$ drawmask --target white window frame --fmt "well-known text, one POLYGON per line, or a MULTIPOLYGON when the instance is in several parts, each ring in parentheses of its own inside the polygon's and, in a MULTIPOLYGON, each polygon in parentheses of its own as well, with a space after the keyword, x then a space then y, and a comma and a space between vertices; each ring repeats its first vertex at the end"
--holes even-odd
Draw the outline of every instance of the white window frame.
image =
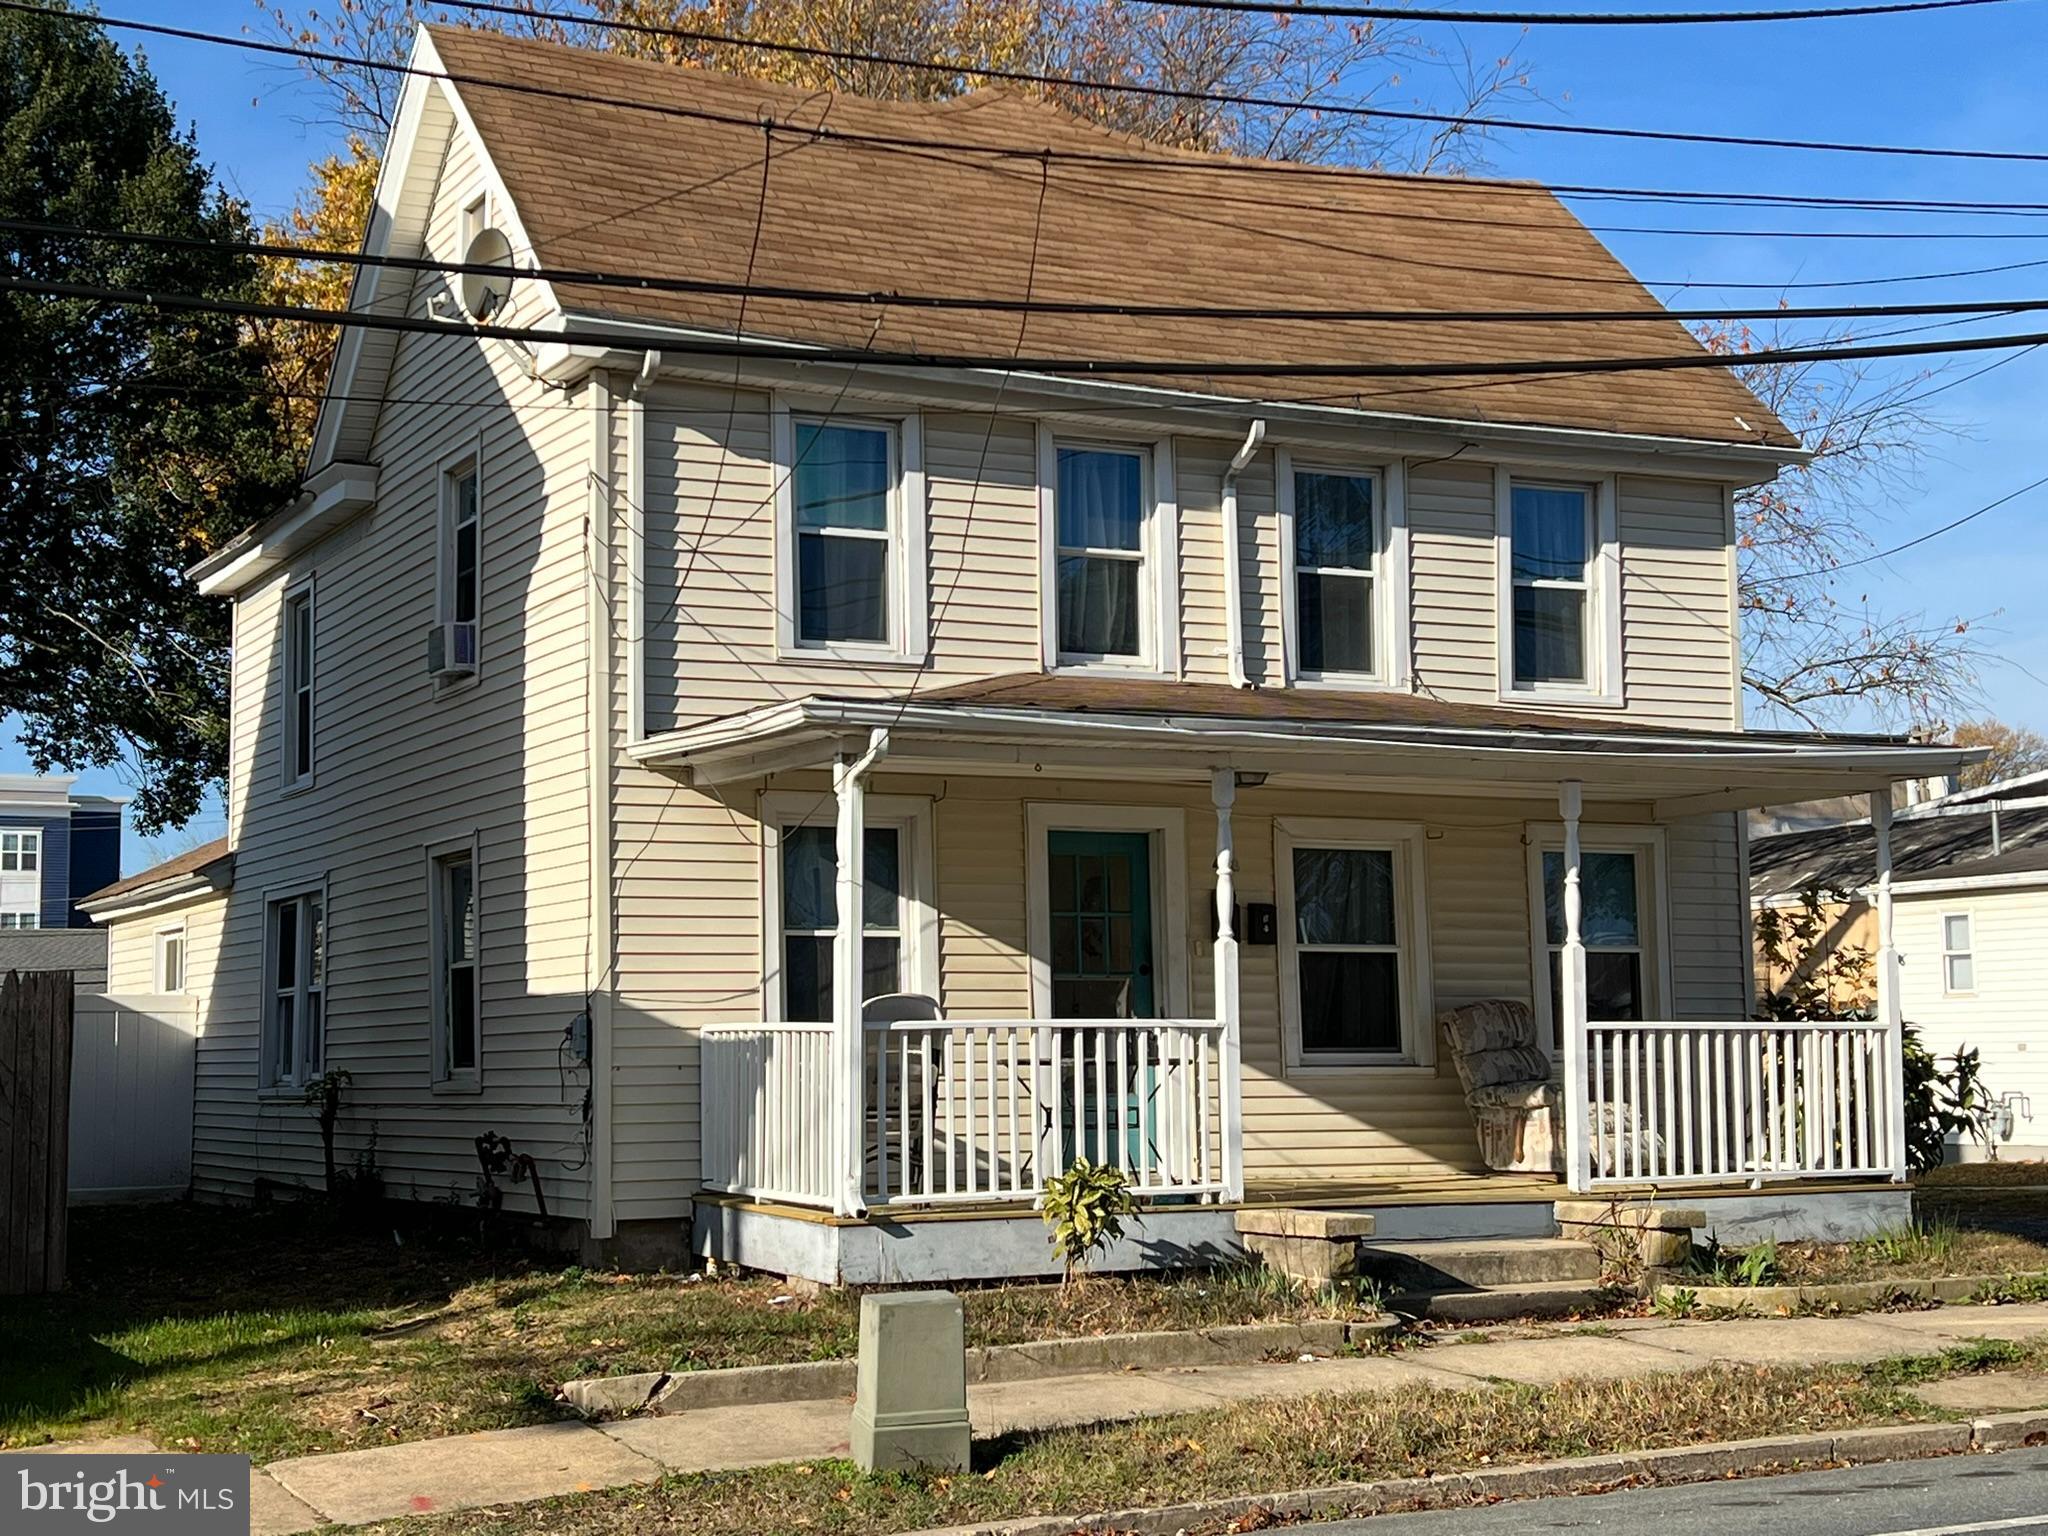
POLYGON ((1275 451, 1275 488, 1280 550, 1283 645, 1289 683, 1367 691, 1408 691, 1411 671, 1408 538, 1404 463, 1398 459, 1382 465, 1358 465, 1326 460, 1298 460, 1285 448, 1275 451), (1374 670, 1368 673, 1306 670, 1300 663, 1301 622, 1298 605, 1298 567, 1295 538, 1295 476, 1300 473, 1368 479, 1373 482, 1375 567, 1370 571, 1336 571, 1332 573, 1368 576, 1372 582, 1374 670))
MULTIPOLYGON (((853 414, 837 409, 835 402, 778 393, 771 407, 771 444, 774 485, 774 546, 777 655, 784 660, 845 662, 874 666, 922 666, 929 651, 928 516, 922 417, 918 412, 853 414), (798 542, 794 497, 796 429, 800 421, 888 432, 893 466, 887 537, 891 547, 887 568, 890 586, 886 604, 887 638, 881 642, 804 642, 798 636, 798 542)), ((873 534, 850 530, 842 536, 872 538, 873 534)))
POLYGON ((485 514, 486 485, 481 437, 442 459, 438 466, 436 513, 435 618, 437 626, 455 623, 457 506, 456 487, 464 475, 473 474, 476 481, 476 532, 475 617, 472 644, 474 665, 469 673, 441 677, 435 681, 440 692, 474 686, 482 676, 482 624, 484 589, 486 519, 485 514))
POLYGON ((158 995, 179 995, 187 992, 189 976, 189 937, 186 923, 180 922, 159 926, 154 932, 152 990, 158 995), (177 974, 173 978, 169 963, 171 948, 174 944, 177 951, 177 974))
MULTIPOLYGON (((0 929, 21 931, 41 929, 41 922, 45 854, 43 829, 39 827, 0 827, 0 841, 14 839, 17 868, 10 870, 0 869, 0 882, 25 886, 28 876, 34 876, 34 893, 27 905, 16 899, 0 909, 0 929), (33 852, 34 870, 19 869, 22 855, 33 852)), ((4 860, 6 854, 0 851, 0 860, 4 860)))
MULTIPOLYGON (((928 797, 867 794, 864 805, 865 826, 894 828, 899 835, 899 965, 905 989, 941 999, 933 803, 928 797)), ((837 806, 831 793, 772 791, 761 794, 758 813, 762 830, 762 1005, 766 1022, 785 1022, 783 965, 784 945, 781 852, 784 827, 835 827, 837 806)))
POLYGON ((287 585, 282 595, 280 610, 280 777, 287 792, 309 788, 315 781, 318 745, 318 611, 314 576, 308 575, 287 585), (305 684, 296 683, 298 632, 295 614, 302 603, 306 614, 305 684), (299 763, 297 728, 300 693, 306 697, 307 734, 304 764, 299 763))
POLYGON ((1274 822, 1274 864, 1278 933, 1278 960, 1284 1065, 1289 1075, 1311 1076, 1329 1072, 1391 1071, 1410 1073, 1434 1067, 1435 1056, 1433 971, 1426 882, 1426 832, 1423 824, 1352 819, 1279 817, 1274 822), (1402 1009, 1399 1049, 1392 1051, 1305 1051, 1302 1036, 1297 908, 1292 859, 1297 848, 1385 851, 1392 854, 1398 920, 1396 949, 1402 1009))
POLYGON ((324 1071, 333 957, 331 914, 326 877, 263 891, 263 934, 259 1016, 259 1093, 286 1096, 295 1094, 324 1071), (300 949, 294 971, 294 1071, 288 1075, 281 1073, 276 1058, 273 1020, 278 954, 277 909, 288 903, 300 904, 298 930, 300 949), (305 906, 309 899, 318 901, 321 913, 323 958, 321 981, 316 989, 310 981, 311 930, 305 906), (321 1001, 317 1052, 310 1017, 309 997, 317 990, 321 1001))
MULTIPOLYGON (((1643 948, 1644 1020, 1671 1019, 1675 994, 1665 831, 1660 827, 1581 823, 1581 853, 1626 853, 1636 856, 1639 943, 1643 948), (1641 907, 1648 902, 1647 922, 1641 907)), ((1539 1046, 1556 1056, 1551 1046, 1555 1030, 1550 997, 1549 974, 1550 947, 1546 930, 1542 862, 1544 853, 1564 853, 1563 823, 1529 823, 1525 828, 1527 895, 1529 918, 1532 1009, 1537 1022, 1539 1046)))
POLYGON ((461 206, 458 225, 458 245, 455 255, 457 261, 464 261, 474 241, 483 231, 491 227, 488 189, 480 187, 461 206))
MULTIPOLYGON (((1623 707, 1624 701, 1620 548, 1617 535, 1618 495, 1615 475, 1495 466, 1497 654, 1499 696, 1504 704, 1567 701, 1582 707, 1623 707), (1516 681, 1514 652, 1513 491, 1516 485, 1581 491, 1588 494, 1590 547, 1586 573, 1586 681, 1579 683, 1516 681)), ((1541 585, 1578 585, 1550 581, 1541 585)))
POLYGON ((1938 938, 1940 949, 1942 993, 1944 997, 1975 997, 1978 993, 1975 977, 1976 965, 1974 919, 1972 911, 1951 909, 1938 912, 1938 938), (1963 990, 1952 985, 1952 961, 1957 958, 1967 959, 1971 969, 1971 985, 1963 990), (1954 950, 1949 946, 1948 927, 1951 920, 1960 920, 1965 926, 1966 947, 1954 950))
MULTIPOLYGON (((1040 530, 1041 657, 1047 671, 1178 677, 1182 669, 1177 486, 1172 438, 1143 439, 1057 431, 1051 422, 1040 422, 1038 437, 1038 475, 1040 530), (1143 514, 1139 552, 1140 654, 1132 657, 1061 652, 1059 645, 1058 566, 1058 452, 1062 447, 1130 454, 1139 458, 1142 468, 1141 499, 1143 514)), ((1088 551, 1108 557, 1131 559, 1130 551, 1088 551)))
POLYGON ((435 1092, 479 1092, 482 1087, 485 1038, 482 963, 485 906, 481 887, 478 837, 474 831, 465 837, 432 844, 425 849, 429 951, 428 978, 430 1005, 429 1077, 435 1092), (476 1013, 475 1065, 459 1070, 448 1067, 451 1024, 443 972, 447 964, 445 867, 451 862, 462 859, 469 863, 476 916, 477 952, 471 961, 475 977, 473 996, 476 1013))

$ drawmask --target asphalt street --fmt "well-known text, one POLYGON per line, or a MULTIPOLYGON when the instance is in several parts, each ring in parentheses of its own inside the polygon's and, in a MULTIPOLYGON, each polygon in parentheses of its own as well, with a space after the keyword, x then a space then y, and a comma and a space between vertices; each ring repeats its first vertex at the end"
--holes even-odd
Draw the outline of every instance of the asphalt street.
POLYGON ((1994 1455, 1962 1456, 1884 1464, 1831 1471, 1502 1503, 1493 1506, 1338 1522, 1316 1529, 1353 1536, 1511 1536, 1550 1531, 1603 1532, 1634 1536, 1887 1536, 2048 1536, 2048 1451, 2032 1448, 1994 1455))

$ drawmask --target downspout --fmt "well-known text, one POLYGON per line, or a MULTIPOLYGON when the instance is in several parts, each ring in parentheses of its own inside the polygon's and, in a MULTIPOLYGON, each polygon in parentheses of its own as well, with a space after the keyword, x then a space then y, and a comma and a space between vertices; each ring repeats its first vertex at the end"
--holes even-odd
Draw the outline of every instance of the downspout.
POLYGON ((614 999, 617 994, 612 802, 613 743, 611 709, 614 675, 614 631, 611 616, 614 502, 611 470, 613 399, 606 375, 594 374, 587 390, 592 427, 586 556, 592 573, 586 600, 586 725, 587 801, 586 976, 587 1058, 590 1105, 587 1219, 591 1239, 606 1242, 617 1235, 614 1195, 614 999))
POLYGON ((862 1012, 865 798, 867 776, 891 749, 888 728, 873 728, 865 752, 857 758, 842 758, 834 770, 836 855, 833 1005, 838 1090, 833 1098, 835 1139, 838 1147, 834 1211, 843 1217, 864 1215, 865 1109, 864 1017, 862 1012))
POLYGON ((1243 443, 1231 461, 1222 478, 1221 511, 1226 599, 1226 636, 1228 677, 1231 685, 1240 688, 1252 687, 1246 670, 1239 514, 1236 482, 1257 451, 1267 432, 1264 418, 1253 420, 1243 443))

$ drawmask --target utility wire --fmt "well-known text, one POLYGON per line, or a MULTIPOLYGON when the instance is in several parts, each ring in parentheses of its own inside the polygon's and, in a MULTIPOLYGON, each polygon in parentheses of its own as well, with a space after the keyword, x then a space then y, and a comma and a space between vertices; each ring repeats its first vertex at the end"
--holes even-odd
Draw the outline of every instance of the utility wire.
POLYGON ((2048 474, 2037 479, 1975 510, 1903 543, 1839 564, 1780 575, 1750 579, 1746 584, 1750 587, 1776 586, 1802 580, 1826 576, 1889 559, 1966 525, 2029 493, 2048 485, 2048 474))
POLYGON ((1907 0, 1839 6, 1735 11, 1651 12, 1571 12, 1410 9, 1364 4, 1338 3, 1276 3, 1272 0, 1141 0, 1147 4, 1176 8, 1355 17, 1396 22, 1582 27, 1735 24, 1759 24, 1840 19, 1956 10, 2008 2, 2004 0, 1907 0))
POLYGON ((1587 309, 1397 309, 1314 306, 1249 306, 1109 300, 1052 300, 771 284, 599 269, 511 266, 258 241, 226 240, 134 230, 119 230, 0 217, 0 231, 53 238, 200 250, 443 275, 501 277, 560 285, 855 307, 1018 314, 1256 321, 1290 321, 1399 324, 1650 323, 1725 320, 1795 320, 1997 315, 2048 310, 2048 298, 1884 304, 1706 306, 1587 309))
POLYGON ((1543 358, 1409 362, 1304 362, 1269 360, 1047 356, 1012 358, 996 354, 874 351, 864 348, 721 339, 575 326, 556 329, 284 305, 0 275, 0 291, 367 329, 660 352, 682 356, 739 356, 807 364, 859 364, 959 371, 987 371, 1089 376, 1146 375, 1203 378, 1342 378, 1537 377, 1555 374, 1641 373, 1757 366, 1768 364, 1887 358, 2028 347, 2048 342, 2048 332, 1957 338, 1911 343, 1764 348, 1737 356, 1698 352, 1637 357, 1543 358))
MULTIPOLYGON (((535 82, 441 70, 327 50, 104 15, 59 10, 25 0, 0 0, 0 11, 65 19, 121 30, 325 64, 522 95, 758 130, 762 118, 543 85, 535 82)), ((1755 148, 2016 163, 2048 163, 2048 152, 1862 143, 1576 124, 1390 109, 1346 108, 1375 118, 1469 128, 1755 148)), ((1188 154, 1185 158, 991 144, 973 140, 916 139, 894 135, 829 129, 789 121, 778 126, 834 143, 929 150, 940 149, 1005 158, 1050 156, 1054 161, 1235 173, 1368 176, 1373 173, 1329 167, 1283 167, 1277 163, 1188 154)), ((1335 112, 1339 106, 1312 104, 1315 111, 1335 112)))

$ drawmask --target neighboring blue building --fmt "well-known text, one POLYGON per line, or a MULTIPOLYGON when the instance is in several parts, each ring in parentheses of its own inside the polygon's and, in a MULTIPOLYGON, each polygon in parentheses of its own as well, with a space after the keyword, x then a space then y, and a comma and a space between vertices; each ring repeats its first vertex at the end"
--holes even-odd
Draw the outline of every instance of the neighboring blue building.
POLYGON ((123 798, 72 793, 73 777, 60 776, 0 775, 0 930, 92 927, 91 921, 77 908, 76 900, 119 879, 123 798))

